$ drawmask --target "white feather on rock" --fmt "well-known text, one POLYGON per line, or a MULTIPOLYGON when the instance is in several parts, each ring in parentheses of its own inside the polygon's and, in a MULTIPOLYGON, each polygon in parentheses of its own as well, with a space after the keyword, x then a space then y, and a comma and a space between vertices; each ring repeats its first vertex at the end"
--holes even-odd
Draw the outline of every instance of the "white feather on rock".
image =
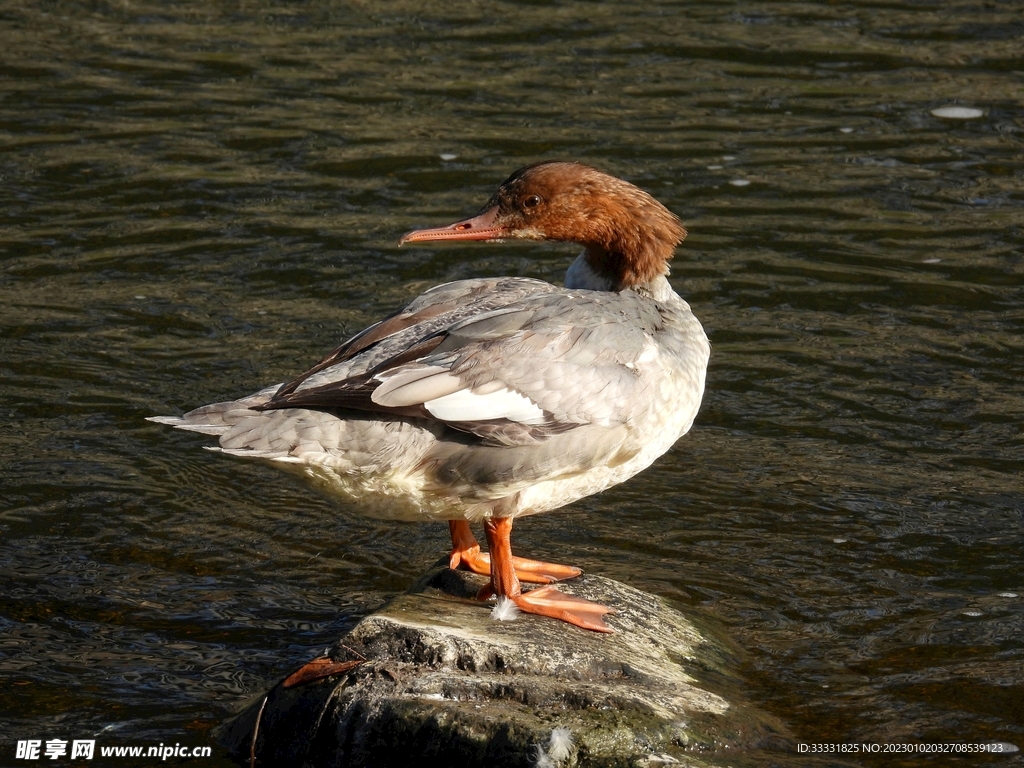
POLYGON ((499 597, 491 613, 491 619, 499 621, 513 621, 517 619, 521 611, 512 600, 506 597, 499 597))
POLYGON ((541 746, 537 745, 535 748, 535 762, 534 764, 535 768, 555 768, 555 764, 541 746))
POLYGON ((550 737, 548 749, 548 755, 556 762, 562 762, 569 758, 573 749, 573 741, 570 728, 558 727, 553 729, 550 737))

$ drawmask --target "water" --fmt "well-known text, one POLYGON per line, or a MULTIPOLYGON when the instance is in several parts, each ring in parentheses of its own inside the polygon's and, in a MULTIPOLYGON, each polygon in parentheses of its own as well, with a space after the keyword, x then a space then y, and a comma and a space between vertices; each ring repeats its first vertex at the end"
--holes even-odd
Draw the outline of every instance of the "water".
MULTIPOLYGON (((51 2, 0 7, 4 62, 0 88, 0 405, 6 426, 0 433, 0 680, 1 763, 13 762, 13 739, 96 738, 99 744, 209 744, 208 729, 408 583, 446 549, 443 526, 389 526, 361 519, 272 468, 208 455, 199 439, 143 420, 248 392, 301 370, 343 338, 438 281, 503 273, 559 280, 573 249, 540 245, 397 248, 402 231, 471 214, 510 171, 535 159, 574 158, 637 182, 681 215, 691 232, 674 265, 674 282, 704 322, 714 345, 706 402, 693 432, 653 468, 624 486, 517 527, 517 550, 568 562, 660 594, 736 641, 749 696, 789 725, 796 743, 1024 743, 1024 440, 1024 307, 1021 74, 1024 21, 1015 2, 675 3, 165 3, 51 2)), ((1008 756, 832 755, 858 765, 1021 764, 1019 751, 1008 756)), ((771 755, 783 767, 800 761, 795 749, 771 755)))

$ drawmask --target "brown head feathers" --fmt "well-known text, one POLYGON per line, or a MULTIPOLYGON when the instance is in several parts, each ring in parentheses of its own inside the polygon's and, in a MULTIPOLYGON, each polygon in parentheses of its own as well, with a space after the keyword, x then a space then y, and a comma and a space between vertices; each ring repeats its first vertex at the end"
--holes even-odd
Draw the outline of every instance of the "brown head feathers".
POLYGON ((575 242, 584 246, 587 266, 602 284, 616 291, 644 285, 669 272, 668 263, 686 232, 678 218, 647 193, 632 184, 582 164, 563 161, 545 161, 521 168, 508 178, 476 216, 445 226, 411 231, 402 237, 399 243, 450 240, 492 241, 510 238, 575 242))
POLYGON ((524 167, 511 175, 500 187, 480 214, 491 213, 495 224, 511 238, 544 239, 574 242, 585 246, 587 263, 595 273, 607 278, 616 290, 641 285, 669 272, 668 265, 676 247, 686 237, 686 231, 677 217, 646 192, 629 183, 585 165, 562 161, 547 161, 524 167))

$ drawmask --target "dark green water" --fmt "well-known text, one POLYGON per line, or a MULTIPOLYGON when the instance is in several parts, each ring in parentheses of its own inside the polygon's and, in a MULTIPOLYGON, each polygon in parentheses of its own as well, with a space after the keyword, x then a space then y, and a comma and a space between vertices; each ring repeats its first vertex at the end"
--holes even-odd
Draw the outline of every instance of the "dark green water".
MULTIPOLYGON (((249 392, 303 369, 338 341, 432 284, 461 277, 513 274, 560 280, 574 249, 532 245, 397 248, 403 231, 471 214, 513 169, 538 159, 575 158, 642 185, 681 216, 692 232, 674 264, 674 282, 705 324, 714 345, 706 401, 693 432, 653 468, 624 486, 517 527, 518 550, 571 563, 657 593, 735 640, 748 697, 783 720, 799 743, 1024 743, 1024 29, 1017 2, 682 3, 96 2, 0 4, 0 631, 0 764, 14 763, 14 739, 97 739, 97 744, 209 744, 208 729, 410 582, 447 548, 443 526, 388 526, 356 517, 283 473, 203 452, 203 440, 143 420, 249 392), (948 105, 980 109, 972 119, 940 118, 931 111, 948 105)), ((1022 765, 1019 751, 1007 756, 846 755, 849 764, 1022 765)), ((796 765, 798 752, 775 749, 772 765, 796 765)), ((764 764, 766 756, 731 755, 738 764, 764 764)))

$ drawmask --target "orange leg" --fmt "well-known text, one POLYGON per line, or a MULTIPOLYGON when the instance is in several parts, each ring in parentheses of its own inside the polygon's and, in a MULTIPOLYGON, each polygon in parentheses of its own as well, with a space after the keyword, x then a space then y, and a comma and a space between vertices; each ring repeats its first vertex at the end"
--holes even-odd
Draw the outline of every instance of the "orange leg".
MULTIPOLYGON (((491 575, 491 557, 486 553, 482 553, 479 545, 471 530, 468 522, 464 520, 449 520, 452 543, 450 566, 454 571, 461 565, 468 570, 481 575, 491 575)), ((579 576, 583 571, 577 567, 513 557, 512 561, 516 574, 522 582, 546 584, 579 576)))
POLYGON ((466 569, 482 575, 490 575, 490 564, 489 557, 481 552, 479 544, 472 532, 469 523, 464 520, 449 520, 449 525, 452 542, 452 549, 449 566, 453 570, 457 570, 461 564, 466 569))
POLYGON ((491 555, 491 584, 483 591, 511 599, 522 612, 557 618, 585 629, 603 632, 614 632, 603 620, 604 615, 612 610, 608 607, 580 598, 560 592, 553 586, 545 586, 523 593, 511 552, 510 535, 513 523, 512 518, 491 518, 485 521, 485 531, 491 555))

